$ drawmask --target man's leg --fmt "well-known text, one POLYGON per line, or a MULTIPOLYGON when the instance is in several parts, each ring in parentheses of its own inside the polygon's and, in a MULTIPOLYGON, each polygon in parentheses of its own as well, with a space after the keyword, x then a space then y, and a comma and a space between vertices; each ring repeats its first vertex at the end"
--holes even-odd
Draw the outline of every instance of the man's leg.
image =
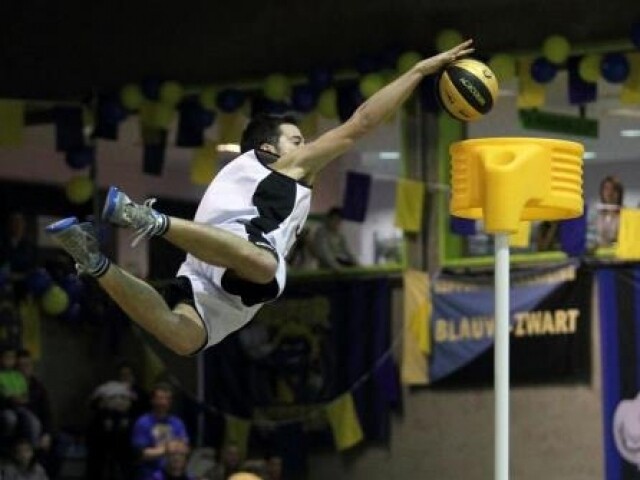
POLYGON ((174 310, 170 309, 163 298, 155 289, 145 282, 128 273, 112 263, 103 275, 97 278, 98 283, 123 310, 127 315, 143 328, 176 353, 180 355, 190 355, 202 347, 206 341, 207 333, 202 320, 193 307, 185 304, 179 304, 174 310))
POLYGON ((164 215, 151 208, 153 201, 147 201, 142 204, 135 203, 125 194, 115 187, 110 187, 103 212, 104 219, 117 225, 132 228, 137 231, 134 245, 142 238, 148 236, 162 236, 171 243, 206 263, 231 269, 238 277, 257 283, 268 283, 274 278, 277 267, 277 261, 273 254, 265 249, 220 228, 164 215))
POLYGON ((89 225, 79 224, 76 218, 68 218, 55 223, 47 227, 47 231, 74 259, 77 263, 79 271, 93 275, 100 285, 127 314, 138 324, 175 352, 182 355, 191 354, 204 345, 207 333, 203 323, 195 309, 185 304, 180 304, 172 311, 157 291, 147 283, 126 272, 110 262, 98 249, 98 243, 89 225))

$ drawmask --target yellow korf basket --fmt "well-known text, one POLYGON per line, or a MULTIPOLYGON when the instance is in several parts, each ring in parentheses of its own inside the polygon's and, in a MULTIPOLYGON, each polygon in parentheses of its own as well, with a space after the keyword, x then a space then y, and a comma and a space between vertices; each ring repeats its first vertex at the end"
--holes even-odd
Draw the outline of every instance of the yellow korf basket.
POLYGON ((551 139, 505 137, 467 140, 451 144, 450 151, 452 162, 452 194, 449 212, 455 216, 474 219, 483 219, 486 231, 492 233, 515 233, 521 220, 558 220, 578 217, 583 213, 582 169, 583 145, 574 142, 551 139))

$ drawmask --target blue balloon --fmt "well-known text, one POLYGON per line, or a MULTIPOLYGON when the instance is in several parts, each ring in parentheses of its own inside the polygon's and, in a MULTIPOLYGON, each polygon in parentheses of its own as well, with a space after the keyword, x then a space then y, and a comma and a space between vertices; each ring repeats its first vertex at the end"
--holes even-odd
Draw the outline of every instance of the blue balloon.
POLYGON ((98 113, 100 120, 110 124, 116 124, 123 120, 127 117, 127 111, 117 98, 110 96, 103 99, 98 109, 98 113))
POLYGON ((304 113, 307 113, 311 111, 316 107, 318 99, 317 91, 308 85, 298 85, 293 88, 292 97, 291 99, 293 108, 297 111, 304 113))
POLYGON ((222 91, 218 94, 216 102, 219 109, 226 113, 232 113, 241 107, 244 102, 244 94, 240 91, 233 89, 228 89, 222 91))
POLYGON ((626 56, 620 53, 608 53, 603 58, 601 62, 601 73, 603 78, 610 83, 623 83, 627 78, 630 71, 630 66, 626 56))
POLYGON ((201 120, 201 125, 206 128, 214 124, 215 118, 215 112, 213 111, 202 108, 200 112, 201 120))
POLYGON ((68 166, 74 169, 83 169, 87 167, 93 163, 94 159, 94 149, 90 147, 85 147, 79 149, 71 150, 66 153, 66 157, 65 159, 68 166))
POLYGON ((77 275, 73 274, 68 274, 60 280, 59 284, 66 292, 72 302, 77 301, 81 298, 84 291, 84 285, 81 279, 77 275))
POLYGON ((639 49, 640 49, 640 22, 636 22, 632 27, 631 32, 631 40, 635 47, 639 49))
POLYGON ((53 283, 53 281, 49 273, 43 268, 38 268, 29 273, 26 278, 26 283, 28 290, 32 293, 37 296, 41 296, 50 288, 53 283))
POLYGON ((154 77, 146 77, 142 83, 141 88, 146 98, 150 100, 158 100, 160 96, 160 90, 163 82, 159 79, 154 77))
POLYGON ((310 86, 317 90, 317 91, 321 91, 327 88, 331 85, 333 80, 331 70, 321 68, 317 68, 312 70, 308 77, 310 86))
POLYGON ((73 302, 75 303, 70 303, 69 307, 58 317, 71 323, 78 323, 81 319, 81 311, 82 309, 79 303, 73 302))
POLYGON ((551 82, 555 77, 557 73, 557 66, 550 62, 544 57, 539 57, 532 63, 530 72, 533 79, 537 82, 543 84, 551 82))

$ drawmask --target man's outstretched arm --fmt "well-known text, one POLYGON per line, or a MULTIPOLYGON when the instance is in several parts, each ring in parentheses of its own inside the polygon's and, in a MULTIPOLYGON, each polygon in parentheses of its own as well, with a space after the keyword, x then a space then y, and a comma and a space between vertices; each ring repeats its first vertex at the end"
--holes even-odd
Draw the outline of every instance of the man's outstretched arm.
POLYGON ((389 116, 396 112, 409 97, 425 76, 436 73, 446 65, 473 52, 472 40, 468 40, 452 49, 421 61, 408 71, 387 85, 364 102, 345 123, 327 132, 314 141, 281 157, 273 167, 295 178, 302 179, 311 179, 329 163, 352 147, 355 141, 373 130, 389 116))

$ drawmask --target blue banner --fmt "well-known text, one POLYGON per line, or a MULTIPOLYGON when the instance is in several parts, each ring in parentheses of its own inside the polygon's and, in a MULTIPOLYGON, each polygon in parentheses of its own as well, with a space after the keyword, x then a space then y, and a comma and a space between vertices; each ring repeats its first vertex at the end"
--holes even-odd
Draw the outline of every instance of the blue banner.
MULTIPOLYGON (((590 369, 590 276, 573 263, 553 268, 511 271, 510 311, 512 382, 538 382, 577 379, 588 380, 590 369)), ((441 276, 432 283, 432 310, 431 323, 433 348, 429 360, 429 374, 431 383, 445 380, 447 384, 462 385, 490 383, 493 373, 494 312, 494 274, 481 274, 450 276, 441 276)))
POLYGON ((602 359, 603 429, 604 439, 606 480, 633 480, 640 479, 640 310, 640 268, 636 266, 619 266, 599 269, 597 273, 602 359))

